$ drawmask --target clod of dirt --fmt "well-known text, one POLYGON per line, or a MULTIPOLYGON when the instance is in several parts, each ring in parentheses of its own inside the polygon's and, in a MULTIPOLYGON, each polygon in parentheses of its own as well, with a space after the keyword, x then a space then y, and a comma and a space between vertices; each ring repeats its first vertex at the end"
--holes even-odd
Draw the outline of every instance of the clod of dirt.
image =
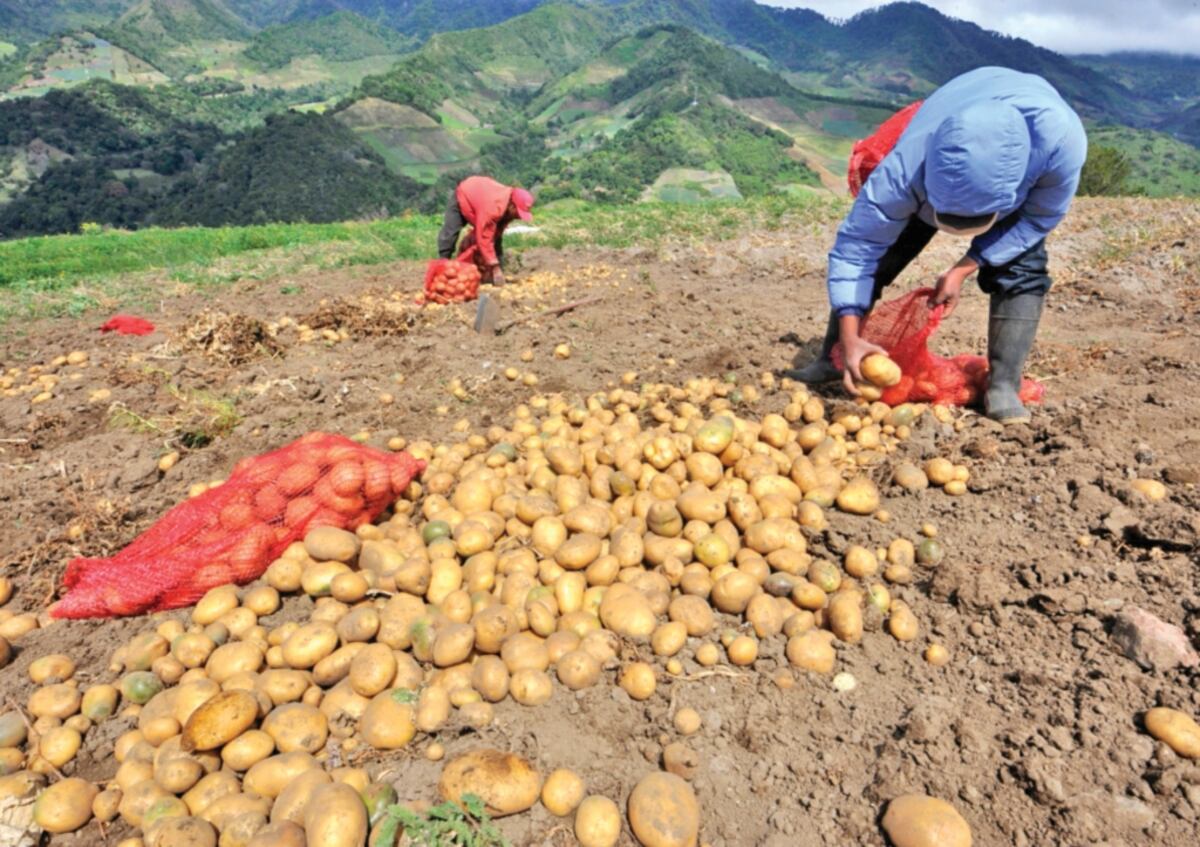
POLYGON ((228 365, 241 365, 263 356, 276 355, 284 349, 263 321, 243 314, 234 314, 218 311, 203 311, 184 332, 182 344, 185 350, 199 351, 228 365))
POLYGON ((1112 632, 1112 641, 1126 657, 1134 661, 1147 670, 1167 671, 1179 666, 1194 667, 1200 664, 1200 659, 1183 630, 1140 608, 1132 607, 1117 614, 1112 632))
POLYGON ((365 297, 355 303, 342 299, 335 299, 313 312, 298 319, 298 322, 316 330, 328 329, 336 331, 345 330, 357 337, 381 337, 403 335, 413 327, 416 321, 415 314, 399 303, 365 297))

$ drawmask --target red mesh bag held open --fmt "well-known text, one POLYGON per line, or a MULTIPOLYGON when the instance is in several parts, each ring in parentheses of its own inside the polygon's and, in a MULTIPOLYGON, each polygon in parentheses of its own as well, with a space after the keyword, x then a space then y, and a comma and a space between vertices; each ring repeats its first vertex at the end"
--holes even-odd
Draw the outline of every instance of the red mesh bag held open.
POLYGON ((848 183, 851 195, 857 197, 868 177, 892 150, 924 101, 916 101, 898 112, 883 123, 870 137, 857 141, 853 146, 848 169, 848 183))
POLYGON ((67 595, 50 609, 58 618, 94 618, 161 611, 193 604, 210 589, 228 583, 244 584, 258 578, 285 549, 317 525, 352 530, 373 520, 389 507, 424 469, 425 463, 406 453, 385 453, 338 436, 314 432, 280 449, 239 461, 225 483, 174 507, 124 549, 109 558, 73 560, 63 576, 67 595))
MULTIPOLYGON (((945 306, 930 307, 930 299, 935 290, 923 287, 895 299, 877 305, 863 323, 859 333, 864 339, 883 348, 902 370, 902 377, 898 385, 883 390, 882 402, 892 405, 908 402, 929 402, 962 406, 977 404, 989 382, 987 357, 967 354, 944 358, 929 351, 928 343, 944 317, 945 306)), ((1044 395, 1044 386, 1034 380, 1024 379, 1019 398, 1026 403, 1039 403, 1044 395)), ((845 367, 841 344, 835 347, 832 357, 838 368, 845 367)))

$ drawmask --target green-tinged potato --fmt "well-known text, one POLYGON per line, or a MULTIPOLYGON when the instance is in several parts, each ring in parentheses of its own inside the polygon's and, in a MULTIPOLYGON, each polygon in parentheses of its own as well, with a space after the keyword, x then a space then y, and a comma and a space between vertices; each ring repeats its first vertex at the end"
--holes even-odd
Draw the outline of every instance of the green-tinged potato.
POLYGON ((369 824, 366 807, 360 795, 351 786, 340 783, 319 786, 313 793, 307 805, 304 823, 308 844, 323 847, 363 847, 367 839, 369 824))
POLYGON ((159 801, 172 796, 150 778, 122 788, 122 797, 119 808, 119 815, 130 825, 138 827, 142 825, 143 817, 152 806, 159 801))
POLYGON ((324 747, 328 734, 328 724, 325 715, 316 707, 303 703, 289 703, 277 707, 268 714, 262 723, 262 730, 272 737, 278 750, 282 753, 300 752, 315 753, 324 747))
POLYGON ((28 727, 25 721, 17 711, 11 711, 0 715, 0 748, 13 748, 24 744, 28 735, 28 727))
POLYGON ((607 797, 593 795, 584 799, 577 808, 574 824, 574 834, 581 847, 614 847, 619 839, 622 825, 621 816, 617 805, 607 797))
POLYGON ((735 432, 734 423, 730 417, 716 417, 702 425, 693 436, 693 446, 696 451, 716 455, 720 455, 729 447, 733 440, 735 432))
POLYGON ((937 565, 941 563, 944 557, 944 550, 941 544, 934 538, 926 538, 916 545, 916 561, 921 564, 926 565, 937 565))
POLYGON ((333 782, 331 776, 323 770, 310 770, 302 773, 290 782, 274 801, 270 811, 270 822, 274 824, 286 821, 303 824, 309 801, 317 788, 333 782))
POLYGON ((1148 710, 1145 717, 1145 726, 1153 737, 1165 743, 1177 754, 1186 758, 1195 759, 1200 758, 1200 727, 1195 720, 1185 713, 1171 708, 1159 707, 1148 710))
POLYGON ((537 801, 542 785, 540 774, 528 761, 514 754, 491 750, 479 750, 457 757, 445 766, 438 784, 439 793, 443 799, 460 804, 464 795, 473 794, 481 798, 492 816, 499 817, 521 812, 529 808, 537 801))
POLYGON ((415 694, 407 689, 394 689, 377 694, 371 701, 358 723, 358 731, 364 742, 377 749, 386 750, 403 748, 413 739, 417 728, 414 711, 415 694))
POLYGON ((243 779, 243 791, 274 799, 290 781, 306 770, 319 769, 321 764, 308 753, 295 752, 272 756, 253 765, 246 773, 243 779))
POLYGON ((604 626, 621 636, 637 639, 648 638, 654 631, 657 621, 649 602, 642 593, 620 582, 607 588, 600 606, 599 616, 604 626))
POLYGON ((972 834, 968 824, 952 805, 942 800, 924 795, 909 794, 891 800, 882 820, 882 826, 894 847, 972 847, 972 834))
POLYGON ((700 819, 699 806, 691 786, 683 779, 671 773, 656 772, 643 777, 631 793, 628 803, 628 816, 634 835, 644 847, 695 847, 698 838, 700 819))
POLYGON ((833 634, 825 631, 811 630, 802 634, 789 638, 786 647, 786 655, 791 664, 800 668, 822 674, 828 674, 832 672, 837 654, 832 646, 833 634))
POLYGON ((191 715, 183 728, 181 745, 184 752, 214 750, 231 741, 253 725, 258 717, 259 705, 255 696, 245 691, 234 690, 220 693, 197 708, 191 715))
POLYGON ((168 817, 159 820, 146 835, 145 841, 146 847, 217 847, 217 833, 215 828, 206 821, 196 817, 168 817))
POLYGON ((567 769, 557 769, 548 776, 542 789, 541 798, 544 807, 552 814, 559 817, 564 817, 572 813, 583 800, 585 792, 585 784, 577 774, 567 769))
POLYGON ((33 814, 34 821, 45 830, 53 834, 72 832, 84 826, 92 816, 92 803, 99 791, 93 784, 78 778, 68 778, 59 781, 41 793, 34 805, 33 814))
POLYGON ((115 712, 119 696, 119 690, 114 686, 105 684, 90 687, 84 692, 81 702, 81 713, 94 723, 99 723, 112 716, 115 712))
POLYGON ((845 512, 858 515, 868 515, 873 513, 878 509, 880 502, 880 494, 878 488, 872 480, 863 476, 859 476, 850 480, 837 495, 836 502, 838 508, 845 512))

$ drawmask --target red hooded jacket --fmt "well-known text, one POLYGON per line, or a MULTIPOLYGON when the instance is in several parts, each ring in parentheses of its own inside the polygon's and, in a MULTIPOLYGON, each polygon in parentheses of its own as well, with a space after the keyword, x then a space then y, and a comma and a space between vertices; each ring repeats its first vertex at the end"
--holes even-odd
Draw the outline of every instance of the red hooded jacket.
POLYGON ((514 189, 485 176, 473 176, 461 181, 456 190, 457 201, 462 215, 474 228, 475 241, 486 265, 499 264, 495 249, 495 239, 507 224, 505 218, 514 189))

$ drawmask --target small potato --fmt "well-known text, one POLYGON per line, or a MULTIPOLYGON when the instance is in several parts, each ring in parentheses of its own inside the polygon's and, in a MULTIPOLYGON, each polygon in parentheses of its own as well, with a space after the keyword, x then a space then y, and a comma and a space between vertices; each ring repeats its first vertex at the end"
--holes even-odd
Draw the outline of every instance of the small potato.
POLYGON ((44 791, 38 798, 34 805, 33 820, 46 831, 55 834, 71 832, 81 828, 92 816, 92 804, 99 791, 93 784, 78 778, 68 778, 59 781, 44 791))
POLYGON ((758 656, 758 642, 749 636, 743 635, 735 638, 727 645, 726 650, 730 663, 737 666, 744 667, 752 665, 758 656))
POLYGON ((862 596, 856 591, 840 591, 831 597, 827 611, 827 617, 831 630, 838 639, 848 643, 857 643, 862 640, 863 630, 862 596))
POLYGON ((543 805, 550 813, 563 818, 575 811, 583 799, 585 792, 585 785, 582 779, 572 771, 565 769, 557 769, 548 776, 542 789, 541 798, 543 805))
POLYGON ((972 837, 969 825, 952 805, 942 800, 924 795, 904 795, 891 800, 882 820, 882 826, 894 847, 971 847, 972 837))
POLYGON ((454 759, 445 766, 438 783, 439 794, 445 800, 461 804, 463 795, 474 794, 483 800, 489 813, 495 817, 507 816, 530 808, 538 799, 542 786, 540 774, 528 761, 514 754, 484 749, 465 754, 454 759))
POLYGON ((1145 716, 1145 726, 1153 737, 1165 743, 1177 754, 1185 758, 1196 759, 1200 758, 1200 725, 1188 715, 1178 710, 1162 707, 1149 709, 1145 716))
POLYGON ((946 459, 941 457, 935 457, 927 462, 924 469, 925 474, 930 482, 939 486, 944 486, 954 480, 955 469, 953 463, 946 459))
POLYGON ((619 809, 613 801, 603 796, 593 795, 584 799, 577 808, 574 824, 574 834, 581 847, 614 847, 620 836, 622 823, 619 809))
POLYGON ((915 639, 918 635, 919 625, 916 617, 908 606, 901 601, 895 600, 891 603, 888 624, 889 632, 899 641, 907 642, 915 639))

